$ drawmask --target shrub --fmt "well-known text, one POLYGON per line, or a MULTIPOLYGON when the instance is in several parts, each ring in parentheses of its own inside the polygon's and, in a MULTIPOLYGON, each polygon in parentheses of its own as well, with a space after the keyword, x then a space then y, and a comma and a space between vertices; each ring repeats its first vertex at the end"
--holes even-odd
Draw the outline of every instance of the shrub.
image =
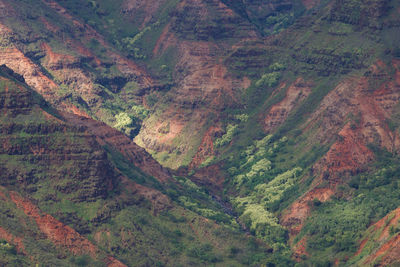
POLYGON ((273 87, 277 85, 281 76, 282 75, 278 72, 270 72, 272 73, 263 74, 261 77, 255 84, 258 87, 262 87, 264 86, 273 87))
POLYGON ((125 134, 131 138, 135 138, 134 137, 138 132, 140 128, 133 119, 133 118, 128 115, 127 113, 123 112, 121 112, 115 116, 116 122, 114 126, 114 127, 120 131, 124 132, 125 134))
POLYGON ((249 117, 247 114, 237 114, 239 115, 235 115, 235 119, 239 120, 241 122, 247 122, 249 117))
POLYGON ((135 106, 132 106, 131 110, 134 115, 140 119, 143 120, 149 115, 149 110, 148 110, 145 108, 141 106, 133 105, 135 106))
POLYGON ((214 263, 222 260, 221 259, 221 258, 213 253, 212 251, 213 249, 212 245, 208 244, 202 244, 204 245, 196 246, 195 246, 191 248, 187 251, 187 255, 190 257, 196 258, 201 260, 202 261, 214 263))
POLYGON ((123 112, 121 113, 120 113, 115 116, 116 122, 117 123, 113 126, 116 128, 120 130, 130 126, 133 124, 133 120, 132 119, 127 113, 123 112))
POLYGON ((4 250, 11 254, 15 255, 17 254, 17 250, 16 250, 15 246, 14 246, 10 244, 6 241, 4 240, 0 240, 0 249, 4 250))
POLYGON ((277 62, 269 66, 270 71, 277 72, 277 71, 281 71, 286 69, 286 66, 284 64, 277 62))
POLYGON ((226 145, 230 143, 235 135, 237 134, 237 130, 238 126, 236 125, 228 124, 227 127, 226 133, 220 138, 219 138, 214 141, 214 145, 217 147, 221 147, 226 145))

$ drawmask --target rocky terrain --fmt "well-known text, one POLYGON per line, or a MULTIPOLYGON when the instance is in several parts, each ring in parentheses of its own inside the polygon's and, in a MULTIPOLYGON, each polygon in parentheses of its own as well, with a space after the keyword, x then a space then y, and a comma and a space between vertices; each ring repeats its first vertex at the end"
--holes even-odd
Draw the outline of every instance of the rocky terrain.
POLYGON ((161 1, 119 0, 76 1, 52 0, 16 1, 0 0, 0 193, 2 214, 0 218, 0 265, 11 266, 76 266, 386 266, 398 264, 400 250, 398 218, 399 201, 400 53, 400 4, 393 0, 330 0, 324 1, 276 0, 165 0, 161 1))

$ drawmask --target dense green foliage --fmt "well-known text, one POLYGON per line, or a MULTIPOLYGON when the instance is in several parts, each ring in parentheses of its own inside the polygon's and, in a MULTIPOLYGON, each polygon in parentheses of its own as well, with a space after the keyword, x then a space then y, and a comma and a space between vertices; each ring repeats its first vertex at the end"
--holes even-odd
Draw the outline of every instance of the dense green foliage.
POLYGON ((398 156, 377 148, 376 153, 378 157, 376 162, 369 172, 354 176, 347 185, 341 186, 339 193, 341 196, 325 203, 314 205, 315 209, 313 216, 308 219, 307 223, 298 239, 300 239, 302 235, 306 234, 311 236, 308 246, 308 250, 316 257, 311 260, 329 261, 333 261, 330 255, 338 255, 342 258, 353 255, 357 251, 359 242, 370 225, 380 219, 400 205, 400 197, 399 186, 400 170, 399 166, 400 160, 398 156))

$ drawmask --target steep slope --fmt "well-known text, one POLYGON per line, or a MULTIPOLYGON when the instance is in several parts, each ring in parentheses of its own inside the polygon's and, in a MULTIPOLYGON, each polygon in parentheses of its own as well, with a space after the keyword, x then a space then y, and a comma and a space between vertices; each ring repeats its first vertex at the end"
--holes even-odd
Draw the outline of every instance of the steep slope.
MULTIPOLYGON (((396 224, 389 213, 399 207, 398 197, 399 159, 400 39, 399 2, 394 0, 329 0, 325 1, 223 0, 141 1, 135 0, 59 1, 1 1, 0 5, 0 62, 22 75, 28 85, 61 111, 56 111, 42 100, 34 105, 28 100, 41 98, 30 90, 11 96, 6 93, 4 99, 13 98, 2 120, 4 126, 2 178, 4 199, 20 217, 40 221, 46 216, 26 214, 22 207, 27 203, 51 217, 52 225, 68 224, 80 235, 79 239, 94 245, 86 260, 106 263, 109 256, 129 265, 266 264, 311 266, 396 264, 399 246, 396 224), (239 228, 258 239, 240 236, 239 228), (224 238, 235 243, 230 248, 224 238)), ((30 225, 19 232, 10 232, 10 226, 0 226, 4 247, 13 246, 24 253, 7 253, 9 259, 24 262, 36 262, 29 257, 34 250, 21 245, 22 231, 42 232, 43 228, 30 225)), ((51 255, 70 245, 59 241, 53 242, 51 255)), ((71 250, 59 261, 75 262, 71 250)))
MULTIPOLYGON (((356 243, 371 224, 399 205, 392 200, 397 196, 397 178, 396 165, 399 141, 399 134, 396 126, 399 98, 397 45, 390 35, 398 30, 398 7, 396 3, 385 1, 373 1, 368 5, 352 6, 350 1, 333 1, 333 3, 318 11, 315 15, 305 16, 280 35, 267 39, 264 46, 252 41, 236 50, 227 60, 233 70, 244 76, 251 72, 261 53, 251 61, 242 55, 244 51, 272 51, 280 57, 264 55, 272 63, 250 90, 252 105, 249 117, 245 123, 232 119, 229 123, 235 126, 235 133, 227 139, 231 146, 220 149, 215 154, 233 153, 230 157, 225 155, 225 169, 230 177, 231 194, 235 195, 233 202, 240 217, 255 234, 282 249, 287 245, 293 249, 293 258, 307 265, 344 264, 356 251, 356 243), (270 135, 250 133, 245 127, 253 127, 256 122, 270 135), (308 86, 294 86, 299 80, 308 81, 308 86), (370 14, 370 21, 364 21, 365 14, 370 14), (385 182, 380 180, 381 175, 385 177, 385 182)), ((381 264, 394 263, 393 258, 381 264)))
MULTIPOLYGON (((95 141, 92 136, 85 133, 84 128, 71 126, 62 121, 56 111, 51 109, 38 95, 28 89, 21 83, 13 81, 13 72, 3 66, 1 81, 1 107, 2 111, 1 120, 2 143, 1 160, 1 186, 31 194, 37 199, 59 201, 57 194, 70 194, 69 201, 75 202, 90 201, 106 198, 108 191, 115 187, 117 177, 112 168, 106 159, 106 155, 95 141)), ((29 217, 35 220, 38 227, 34 232, 43 234, 57 246, 62 246, 75 255, 90 254, 93 259, 105 261, 110 266, 126 266, 112 258, 108 258, 89 241, 82 237, 74 230, 64 225, 51 216, 43 214, 29 201, 24 199, 16 192, 5 192, 10 195, 6 198, 3 192, 5 202, 12 202, 29 217)), ((1 219, 3 232, 11 231, 12 221, 1 219)), ((31 261, 41 260, 41 256, 46 257, 46 253, 39 251, 35 255, 31 255, 31 261)), ((15 244, 15 238, 7 238, 7 234, 2 235, 10 242, 15 244)), ((28 224, 23 228, 23 232, 29 231, 32 226, 28 224)), ((4 208, 11 204, 4 203, 4 208)), ((23 81, 21 75, 16 77, 23 81)), ((29 255, 29 251, 22 254, 29 255)), ((21 250, 24 245, 20 245, 21 250)))
POLYGON ((366 265, 381 266, 394 265, 399 262, 399 231, 398 227, 399 217, 399 207, 397 209, 391 212, 373 225, 368 228, 367 234, 361 243, 359 248, 352 261, 356 261, 366 265))
POLYGON ((121 1, 111 4, 107 1, 37 1, 29 4, 4 1, 5 11, 14 14, 13 19, 5 15, 2 22, 13 36, 11 42, 43 68, 60 87, 58 101, 66 102, 65 109, 71 111, 70 102, 110 125, 118 127, 120 116, 130 116, 134 122, 119 127, 132 137, 139 133, 135 140, 165 165, 174 168, 190 164, 199 147, 199 143, 209 126, 224 117, 221 111, 242 105, 241 96, 244 90, 250 86, 250 80, 246 77, 239 78, 229 72, 222 60, 227 51, 244 40, 256 39, 262 35, 280 31, 292 24, 305 9, 300 1, 288 1, 284 3, 273 1, 249 1, 239 5, 226 1, 164 1, 155 3, 139 1, 121 1), (32 24, 25 23, 26 14, 32 24), (29 11, 33 5, 38 12, 29 11), (139 131, 142 119, 144 127, 139 131))
MULTIPOLYGON (((136 64, 119 53, 98 33, 91 27, 70 15, 67 11, 55 2, 51 1, 19 2, 9 1, 3 1, 3 14, 0 20, 3 35, 0 62, 6 65, 23 76, 29 85, 44 96, 46 100, 56 105, 61 109, 87 116, 87 113, 94 117, 99 118, 113 126, 117 123, 116 115, 137 106, 141 101, 140 93, 136 91, 153 87, 153 80, 136 64)), ((132 123, 126 133, 135 135, 137 124, 132 123)), ((139 107, 139 113, 146 110, 139 107)), ((138 122, 140 116, 136 115, 138 122)))
POLYGON ((104 124, 87 118, 57 111, 38 94, 26 86, 22 77, 3 65, 1 70, 0 92, 1 170, 0 174, 1 208, 0 229, 2 264, 25 266, 37 264, 67 266, 95 265, 104 266, 146 266, 160 264, 168 266, 185 265, 197 265, 211 263, 222 266, 227 264, 244 265, 256 263, 269 254, 256 259, 251 256, 267 250, 266 245, 240 232, 232 217, 221 212, 221 208, 201 189, 184 178, 174 179, 167 170, 158 165, 144 150, 131 142, 128 137, 104 124), (172 200, 165 193, 172 195, 172 200))
MULTIPOLYGON (((150 2, 121 0, 114 3, 106 0, 98 1, 51 1, 17 2, 3 0, 1 24, 4 34, 2 62, 24 76, 29 85, 43 93, 47 100, 70 112, 76 112, 82 115, 87 114, 123 131, 156 157, 159 162, 175 169, 183 165, 189 165, 197 152, 202 149, 199 140, 203 139, 209 127, 226 117, 223 111, 244 106, 242 95, 251 84, 252 77, 239 77, 228 70, 230 64, 224 61, 225 57, 243 41, 260 40, 261 36, 280 32, 292 24, 310 7, 319 4, 302 3, 298 1, 251 1, 237 2, 216 0, 203 2, 199 1, 172 1, 150 2)), ((259 58, 253 62, 253 67, 268 67, 268 61, 263 63, 263 52, 244 51, 243 57, 259 58)))

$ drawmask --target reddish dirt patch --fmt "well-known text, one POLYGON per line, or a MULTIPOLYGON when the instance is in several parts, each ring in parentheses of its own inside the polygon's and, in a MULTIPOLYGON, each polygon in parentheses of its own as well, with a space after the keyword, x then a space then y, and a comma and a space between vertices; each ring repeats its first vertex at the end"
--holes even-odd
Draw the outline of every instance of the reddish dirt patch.
POLYGON ((3 228, 0 225, 0 239, 4 239, 5 240, 9 243, 14 245, 18 252, 27 255, 23 242, 23 238, 19 237, 15 237, 15 236, 9 233, 3 228))
MULTIPOLYGON (((333 178, 336 174, 345 172, 346 171, 355 171, 363 165, 373 160, 373 154, 366 146, 363 141, 363 136, 362 136, 359 128, 353 130, 349 123, 347 124, 342 131, 339 132, 339 136, 341 136, 342 140, 335 143, 328 152, 326 158, 326 162, 327 164, 326 169, 333 178)), ((337 184, 341 181, 335 180, 330 180, 331 183, 337 184)))
POLYGON ((385 226, 385 227, 382 232, 378 239, 378 241, 381 241, 389 237, 389 230, 391 226, 396 226, 400 221, 400 208, 398 208, 374 224, 375 229, 377 230, 385 226), (393 219, 392 217, 388 223, 388 221, 390 216, 393 216, 393 219))
POLYGON ((156 43, 156 44, 152 52, 154 56, 158 55, 162 53, 169 47, 177 44, 177 41, 174 35, 170 31, 170 24, 167 24, 163 30, 163 31, 156 43))
POLYGON ((127 266, 114 258, 110 256, 105 260, 105 262, 107 265, 107 267, 127 267, 127 266))
POLYGON ((68 19, 72 19, 72 16, 68 14, 65 8, 64 8, 56 2, 55 1, 47 0, 43 0, 44 3, 55 10, 56 10, 57 14, 58 13, 64 17, 68 19))
POLYGON ((46 63, 51 66, 51 65, 64 64, 73 63, 75 60, 76 59, 72 56, 64 54, 59 53, 55 53, 50 46, 46 43, 42 43, 41 46, 44 51, 45 51, 47 58, 48 62, 46 63))
POLYGON ((197 167, 201 165, 201 163, 209 157, 214 155, 214 148, 213 141, 215 138, 217 133, 218 133, 222 132, 222 128, 219 126, 211 126, 206 132, 199 147, 197 152, 189 166, 189 170, 190 170, 197 167))
MULTIPOLYGON (((400 256, 400 233, 397 234, 397 235, 392 238, 382 246, 380 248, 378 251, 369 257, 368 256, 367 260, 363 263, 367 265, 375 261, 378 257, 383 256, 380 261, 379 265, 377 266, 387 266, 393 263, 398 262, 399 262, 400 256)), ((373 265, 376 266, 378 265, 373 265)))
POLYGON ((95 56, 92 52, 81 43, 77 41, 70 39, 69 38, 68 42, 72 47, 82 55, 89 58, 93 58, 93 59, 97 66, 99 66, 102 64, 100 59, 95 56))
MULTIPOLYGON (((47 238, 55 244, 55 245, 65 247, 75 255, 89 254, 92 258, 97 258, 101 251, 94 245, 70 227, 63 224, 50 215, 43 213, 28 200, 23 198, 17 192, 10 192, 11 200, 28 216, 35 220, 40 230, 45 234, 47 238)), ((109 261, 107 266, 126 266, 112 257, 108 257, 109 261)))
MULTIPOLYGON (((266 132, 270 132, 275 129, 283 123, 287 118, 290 112, 303 101, 304 101, 311 92, 311 84, 305 83, 302 78, 298 78, 287 90, 285 98, 280 102, 271 107, 267 115, 264 120, 264 129, 266 132)), ((282 86, 277 89, 282 91, 282 86)))
POLYGON ((66 111, 67 111, 78 116, 86 118, 91 118, 86 112, 81 110, 74 105, 70 104, 72 105, 67 105, 66 107, 66 111))
POLYGON ((21 197, 18 193, 14 192, 10 192, 11 200, 20 208, 24 211, 24 213, 35 220, 39 228, 54 244, 68 248, 73 254, 78 255, 85 254, 89 254, 93 257, 95 257, 98 249, 91 243, 70 227, 64 225, 60 222, 50 215, 43 213, 29 201, 21 197))
POLYGON ((306 250, 307 244, 307 237, 304 237, 294 246, 293 251, 293 258, 298 262, 300 262, 302 260, 302 256, 307 256, 309 255, 306 250))
POLYGON ((320 3, 320 0, 302 0, 303 5, 307 8, 305 9, 309 9, 308 10, 314 7, 320 3))
MULTIPOLYGON (((171 144, 174 138, 178 136, 181 132, 184 127, 184 123, 176 118, 174 118, 167 122, 163 122, 158 124, 153 127, 154 132, 160 133, 157 139, 158 142, 162 144, 171 144)), ((178 115, 174 117, 178 117, 180 115, 178 115)))
MULTIPOLYGON (((354 175, 367 169, 369 163, 374 160, 374 154, 366 147, 367 143, 377 143, 391 151, 399 148, 399 135, 391 132, 385 121, 389 118, 393 109, 397 104, 400 97, 400 86, 390 79, 375 90, 370 90, 367 77, 357 78, 351 78, 340 84, 324 98, 320 105, 310 118, 305 126, 305 131, 316 129, 311 135, 314 140, 318 140, 323 144, 328 144, 333 137, 338 139, 330 148, 326 155, 313 166, 312 172, 318 175, 311 186, 312 189, 294 203, 284 214, 281 222, 288 227, 292 238, 300 231, 305 220, 310 212, 309 202, 316 198, 323 202, 335 193, 337 185, 346 181, 346 177, 354 175), (343 125, 343 121, 348 120, 350 114, 358 117, 343 125), (325 190, 324 194, 320 194, 321 190, 325 190), (323 184, 323 188, 317 188, 323 184)), ((369 68, 374 75, 390 75, 390 69, 379 61, 369 68)))
POLYGON ((56 26, 49 23, 44 17, 40 17, 39 19, 45 26, 48 30, 54 33, 58 32, 60 30, 59 27, 56 26))
POLYGON ((43 95, 47 99, 52 99, 59 85, 56 84, 41 72, 39 68, 19 50, 16 48, 8 48, 0 51, 0 65, 4 64, 15 72, 23 76, 27 84, 43 95))
POLYGON ((359 248, 355 254, 353 255, 356 256, 357 256, 361 253, 365 246, 368 241, 367 237, 366 239, 362 240, 360 244, 359 248))
POLYGON ((288 227, 291 238, 298 234, 302 228, 305 220, 310 214, 311 210, 310 202, 316 199, 322 202, 326 201, 334 194, 334 190, 330 188, 314 188, 308 192, 294 203, 292 205, 287 211, 282 218, 282 225, 288 227))

